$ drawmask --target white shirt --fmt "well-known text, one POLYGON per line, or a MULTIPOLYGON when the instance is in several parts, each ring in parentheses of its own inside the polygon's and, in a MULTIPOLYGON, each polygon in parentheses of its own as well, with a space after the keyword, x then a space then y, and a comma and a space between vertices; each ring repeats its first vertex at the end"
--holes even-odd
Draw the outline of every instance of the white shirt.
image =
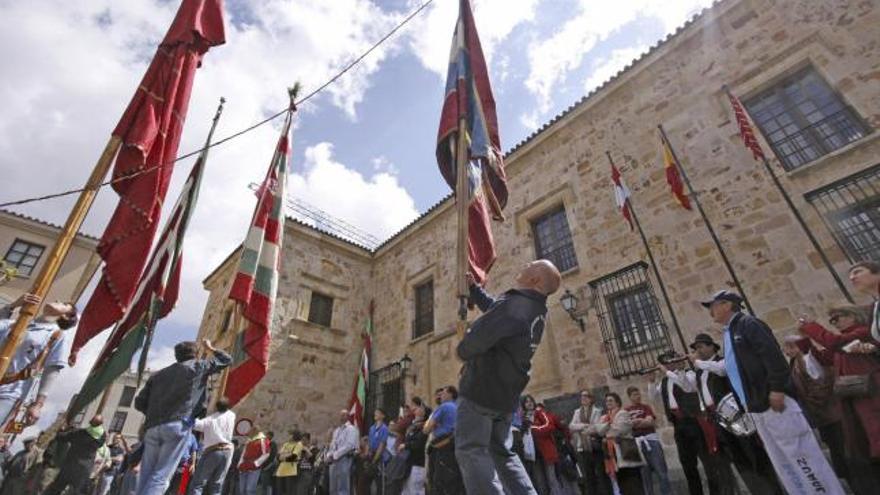
POLYGON ((216 412, 203 419, 196 419, 193 430, 203 432, 203 447, 208 448, 214 445, 226 443, 231 445, 236 417, 234 411, 228 410, 222 413, 216 412))
POLYGON ((666 390, 662 392, 663 380, 660 380, 656 385, 648 387, 649 399, 653 401, 658 397, 660 393, 664 392, 666 393, 670 410, 678 409, 678 405, 673 393, 674 386, 677 385, 682 388, 685 392, 693 392, 694 388, 689 382, 686 376, 682 373, 668 370, 666 376, 669 380, 666 380, 666 390))
POLYGON ((328 454, 332 462, 338 460, 350 453, 355 453, 359 446, 359 436, 357 428, 348 421, 334 430, 328 454))
POLYGON ((726 376, 726 370, 724 364, 724 359, 718 360, 694 360, 694 366, 704 371, 701 376, 700 384, 697 384, 697 380, 696 373, 692 371, 687 372, 686 377, 692 390, 699 388, 699 392, 706 406, 712 406, 715 404, 709 389, 708 384, 709 373, 713 373, 722 376, 726 376))

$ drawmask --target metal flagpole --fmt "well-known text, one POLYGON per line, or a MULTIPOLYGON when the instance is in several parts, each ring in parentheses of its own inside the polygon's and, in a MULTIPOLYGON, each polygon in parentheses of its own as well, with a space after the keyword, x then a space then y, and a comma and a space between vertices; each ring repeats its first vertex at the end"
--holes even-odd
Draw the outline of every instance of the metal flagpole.
MULTIPOLYGON (((765 169, 771 178, 776 188, 782 196, 793 215, 808 238, 812 246, 820 256, 823 263, 844 296, 851 304, 855 304, 854 300, 843 281, 832 265, 825 252, 820 245, 784 187, 779 180, 778 177, 770 165, 766 157, 762 151, 761 160, 765 169)), ((725 83, 722 88, 727 94, 730 99, 734 97, 725 83)))
MULTIPOLYGON (((45 298, 85 218, 89 211, 122 141, 120 137, 111 136, 68 217, 64 226, 46 261, 29 292, 41 299, 45 298)), ((10 330, 0 350, 0 376, 5 376, 10 365, 11 359, 21 342, 29 323, 37 313, 39 305, 25 302, 20 308, 18 318, 10 330)))
MULTIPOLYGON (((687 344, 674 311, 663 280, 660 274, 651 249, 643 230, 631 200, 627 195, 625 201, 641 239, 645 247, 648 257, 662 294, 679 339, 685 354, 687 353, 687 344)), ((606 150, 606 155, 613 168, 614 164, 610 152, 606 150)))
POLYGON ((458 223, 457 242, 457 295, 459 302, 457 329, 457 334, 459 341, 464 337, 467 321, 467 303, 469 291, 466 275, 469 269, 468 258, 468 217, 470 198, 467 171, 468 154, 467 133, 467 123, 464 115, 459 120, 456 138, 456 203, 458 223))
POLYGON ((668 147, 671 153, 677 167, 703 220, 718 251, 722 258, 724 264, 729 273, 736 288, 743 300, 745 307, 753 316, 755 313, 747 297, 731 263, 714 229, 701 205, 698 195, 694 190, 692 185, 674 149, 671 145, 661 123, 657 125, 664 145, 668 147))

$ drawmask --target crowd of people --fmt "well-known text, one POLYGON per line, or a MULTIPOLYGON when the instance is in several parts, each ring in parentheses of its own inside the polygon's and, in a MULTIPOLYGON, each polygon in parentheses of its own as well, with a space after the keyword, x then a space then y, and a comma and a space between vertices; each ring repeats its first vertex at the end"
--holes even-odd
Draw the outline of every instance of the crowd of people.
MULTIPOLYGON (((414 396, 392 416, 380 407, 373 411, 371 424, 363 433, 348 410, 340 410, 336 427, 316 438, 294 425, 283 442, 254 423, 245 435, 236 435, 236 416, 225 399, 218 400, 209 415, 206 409, 206 380, 231 364, 232 357, 209 343, 182 342, 175 347, 176 362, 152 375, 135 398, 134 406, 146 416, 139 441, 130 445, 120 433, 107 433, 98 414, 82 428, 63 428, 41 449, 34 437, 23 440, 23 448, 12 455, 5 438, 0 437, 1 495, 25 493, 106 495, 213 494, 248 495, 443 495, 450 494, 631 495, 676 493, 658 429, 664 419, 670 427, 688 493, 733 494, 743 489, 752 494, 844 493, 844 485, 857 495, 876 493, 880 476, 880 302, 871 307, 839 306, 828 310, 829 329, 805 315, 795 321, 799 333, 779 339, 764 321, 743 311, 743 298, 724 289, 701 303, 721 330, 719 343, 710 330, 696 335, 686 356, 671 350, 658 355, 655 368, 643 370, 649 377, 647 389, 629 385, 623 396, 604 387, 581 391, 575 411, 556 412, 524 391, 529 380, 532 356, 540 344, 546 316, 546 298, 558 289, 561 277, 552 264, 542 259, 524 266, 511 289, 495 299, 471 280, 471 299, 484 314, 472 323, 456 351, 464 364, 458 385, 438 388, 431 402, 414 396)), ((858 290, 876 296, 880 282, 880 263, 864 262, 852 266, 848 277, 858 290)), ((68 306, 49 309, 61 318, 76 319, 68 306)), ((50 336, 38 334, 46 350, 53 347, 50 336)))

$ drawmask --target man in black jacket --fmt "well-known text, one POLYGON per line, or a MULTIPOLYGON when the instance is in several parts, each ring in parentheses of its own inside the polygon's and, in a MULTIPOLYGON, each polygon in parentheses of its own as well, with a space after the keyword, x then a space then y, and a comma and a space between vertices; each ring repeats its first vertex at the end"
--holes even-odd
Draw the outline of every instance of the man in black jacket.
POLYGON ((471 283, 471 298, 484 314, 473 322, 457 349, 458 356, 465 362, 460 381, 460 393, 455 432, 455 451, 467 492, 471 494, 536 494, 535 490, 520 460, 509 448, 512 414, 530 378, 531 360, 540 342, 544 329, 547 310, 546 297, 558 290, 561 280, 559 272, 549 260, 539 260, 527 264, 515 279, 516 288, 509 290, 496 299, 490 297, 477 285, 471 283))
POLYGON ((106 441, 106 435, 103 426, 103 418, 99 414, 90 419, 89 427, 57 433, 58 440, 69 442, 68 452, 60 471, 54 480, 45 491, 43 495, 57 495, 63 493, 66 488, 70 486, 72 493, 78 493, 89 480, 98 450, 102 448, 106 441))
POLYGON ((788 364, 769 326, 761 320, 741 312, 742 297, 723 289, 701 304, 708 309, 713 320, 723 326, 724 367, 731 386, 737 397, 751 415, 766 451, 782 484, 789 493, 806 494, 810 493, 843 494, 840 483, 823 454, 809 425, 793 395, 788 364))

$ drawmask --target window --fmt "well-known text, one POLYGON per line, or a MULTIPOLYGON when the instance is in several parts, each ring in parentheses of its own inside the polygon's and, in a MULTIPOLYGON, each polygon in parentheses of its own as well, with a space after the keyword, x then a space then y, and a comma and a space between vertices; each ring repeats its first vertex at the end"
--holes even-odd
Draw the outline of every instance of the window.
POLYGON ((120 407, 131 407, 132 402, 135 396, 136 388, 131 386, 124 386, 120 398, 118 405, 120 407))
POLYGON ((8 250, 4 259, 10 266, 17 268, 19 275, 27 276, 31 274, 44 251, 45 247, 40 245, 28 242, 20 239, 16 239, 8 250))
POLYGON ((668 328, 663 318, 647 272, 647 263, 639 262, 635 264, 596 280, 590 282, 594 304, 597 309, 605 353, 609 360, 613 378, 619 378, 637 373, 642 369, 654 366, 659 353, 672 349, 668 328))
POLYGON ((333 298, 313 291, 311 296, 311 300, 309 310, 308 321, 323 326, 330 327, 331 325, 333 305, 333 298))
POLYGON ((813 68, 809 67, 785 79, 745 103, 746 108, 781 161, 787 171, 810 162, 864 136, 867 132, 866 127, 852 109, 847 106, 813 68))
POLYGON ((364 422, 368 425, 373 424, 373 412, 378 408, 383 409, 387 416, 386 421, 390 421, 398 417, 400 407, 403 406, 406 395, 404 385, 404 375, 400 363, 393 363, 371 373, 370 374, 364 414, 364 422))
POLYGON ((120 432, 123 430, 127 417, 128 412, 121 411, 117 411, 114 415, 110 425, 109 432, 120 432))
POLYGON ((828 185, 818 190, 807 193, 805 197, 824 221, 842 249, 852 261, 880 260, 880 165, 876 165, 868 169, 828 185))
POLYGON ((541 217, 533 222, 533 230, 536 247, 537 259, 547 259, 554 263, 561 273, 579 266, 577 260, 564 207, 560 208, 541 217))
POLYGON ((413 327, 413 339, 427 334, 433 332, 434 320, 433 311, 434 307, 433 282, 434 281, 430 280, 415 287, 415 317, 413 327))

